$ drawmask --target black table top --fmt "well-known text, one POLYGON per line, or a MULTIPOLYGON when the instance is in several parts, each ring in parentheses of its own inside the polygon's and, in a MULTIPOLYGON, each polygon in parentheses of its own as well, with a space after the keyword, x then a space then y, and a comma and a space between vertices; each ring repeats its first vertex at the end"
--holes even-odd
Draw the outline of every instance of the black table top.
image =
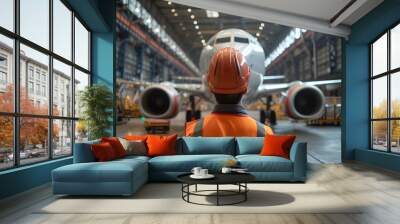
POLYGON ((190 184, 227 184, 246 183, 251 182, 255 180, 255 178, 253 175, 246 173, 245 174, 241 173, 229 173, 225 174, 219 173, 212 173, 215 177, 211 179, 194 179, 189 176, 193 173, 190 173, 186 174, 178 175, 177 180, 183 183, 190 184))

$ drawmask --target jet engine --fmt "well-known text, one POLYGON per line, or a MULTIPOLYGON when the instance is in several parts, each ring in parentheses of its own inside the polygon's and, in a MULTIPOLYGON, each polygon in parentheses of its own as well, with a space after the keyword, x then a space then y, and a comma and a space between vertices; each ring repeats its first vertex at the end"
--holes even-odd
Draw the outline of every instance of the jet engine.
POLYGON ((175 117, 179 111, 179 95, 177 91, 173 87, 159 84, 161 85, 157 85, 151 86, 145 89, 142 93, 139 102, 140 110, 142 114, 146 117, 150 118, 167 119, 175 117))
POLYGON ((294 119, 317 119, 321 117, 323 113, 325 102, 325 97, 321 90, 314 86, 307 85, 300 83, 302 84, 296 84, 289 88, 287 92, 286 96, 283 100, 283 106, 287 116, 294 119))

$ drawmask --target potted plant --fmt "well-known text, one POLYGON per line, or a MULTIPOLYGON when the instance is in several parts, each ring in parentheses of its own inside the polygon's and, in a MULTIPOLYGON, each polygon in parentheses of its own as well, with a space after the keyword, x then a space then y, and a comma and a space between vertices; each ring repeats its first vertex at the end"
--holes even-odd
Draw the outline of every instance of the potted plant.
POLYGON ((81 92, 80 91, 79 105, 81 109, 81 119, 84 121, 79 124, 84 124, 87 128, 88 136, 89 140, 97 139, 103 137, 109 136, 110 134, 108 131, 112 124, 112 120, 111 119, 113 114, 112 110, 113 104, 113 100, 112 93, 109 88, 104 85, 100 84, 96 84, 86 88, 81 92))

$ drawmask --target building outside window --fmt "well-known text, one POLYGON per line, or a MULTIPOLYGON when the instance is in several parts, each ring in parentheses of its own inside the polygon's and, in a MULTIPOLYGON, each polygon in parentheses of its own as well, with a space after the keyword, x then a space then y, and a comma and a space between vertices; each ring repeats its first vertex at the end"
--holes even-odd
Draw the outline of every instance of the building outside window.
POLYGON ((400 153, 400 92, 399 88, 400 84, 400 23, 387 31, 370 44, 371 66, 370 84, 371 106, 370 123, 371 129, 371 149, 395 153, 400 153))
MULTIPOLYGON (((6 169, 72 155, 74 141, 87 139, 85 125, 78 123, 79 115, 71 105, 79 103, 79 92, 90 84, 90 32, 82 21, 76 17, 70 7, 60 0, 37 0, 33 1, 21 0, 18 13, 10 12, 6 13, 10 21, 20 21, 16 30, 5 25, 0 22, 0 26, 8 30, 7 32, 0 31, 0 88, 3 83, 11 88, 0 89, 0 122, 3 126, 0 130, 0 170, 6 169), (19 88, 15 88, 14 75, 15 66, 19 66, 17 77, 19 81, 19 88), (16 53, 20 60, 16 62, 12 60, 16 53), (18 105, 19 111, 14 111, 14 105, 18 105), (67 86, 79 86, 78 90, 67 86), (14 100, 14 95, 20 96, 14 100), (52 85, 49 78, 53 79, 52 85), (18 95, 14 93, 20 91, 18 95), (61 96, 61 100, 56 100, 61 96), (50 24, 54 25, 49 28, 50 24), (78 77, 74 76, 79 73, 78 77), (19 14, 20 18, 16 18, 19 14), (16 49, 20 49, 17 53, 16 49)), ((12 9, 15 5, 12 0, 9 0, 12 9)))

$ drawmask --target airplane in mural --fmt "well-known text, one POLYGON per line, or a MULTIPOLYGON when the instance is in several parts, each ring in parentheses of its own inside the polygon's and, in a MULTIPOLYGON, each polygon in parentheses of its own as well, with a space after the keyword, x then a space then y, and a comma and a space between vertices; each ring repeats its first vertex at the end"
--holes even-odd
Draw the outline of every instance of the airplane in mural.
POLYGON ((303 120, 320 118, 323 113, 325 105, 325 97, 323 93, 317 86, 321 85, 338 84, 342 80, 333 80, 311 81, 306 82, 298 81, 287 83, 268 83, 268 80, 281 79, 285 76, 264 76, 265 70, 264 62, 265 58, 264 50, 256 38, 244 30, 236 29, 225 29, 217 33, 208 40, 200 55, 199 65, 200 71, 203 75, 201 84, 164 82, 160 83, 140 83, 146 87, 142 92, 139 101, 140 110, 144 116, 150 118, 167 119, 175 117, 178 114, 180 105, 179 92, 185 92, 191 95, 199 96, 211 102, 216 102, 207 87, 206 80, 206 76, 209 64, 214 53, 221 48, 232 47, 239 50, 245 57, 251 71, 248 90, 243 99, 242 103, 246 105, 276 93, 282 93, 282 106, 287 116, 293 119, 303 120))

